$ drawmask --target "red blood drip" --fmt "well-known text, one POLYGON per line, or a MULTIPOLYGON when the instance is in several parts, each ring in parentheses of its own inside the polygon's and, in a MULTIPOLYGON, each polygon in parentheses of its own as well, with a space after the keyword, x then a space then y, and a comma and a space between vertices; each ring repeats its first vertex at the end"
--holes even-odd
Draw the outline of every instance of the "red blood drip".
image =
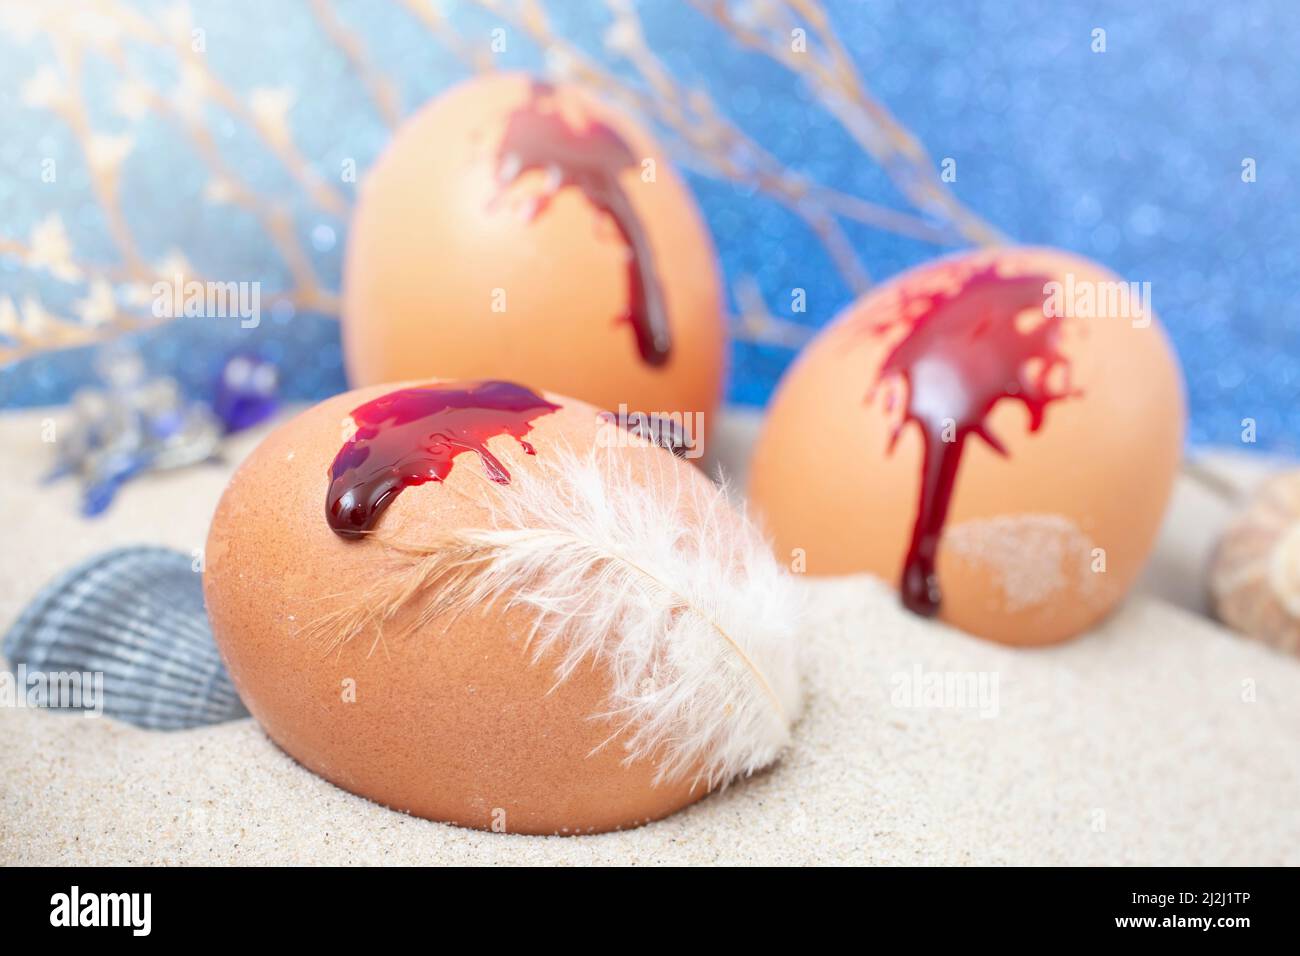
POLYGON ((545 83, 534 83, 530 100, 509 116, 497 156, 499 182, 508 187, 527 171, 542 170, 549 176, 547 190, 533 205, 531 216, 541 215, 557 192, 569 186, 579 189, 591 205, 609 215, 627 248, 628 308, 623 318, 632 325, 642 360, 657 367, 668 362, 671 344, 666 305, 648 236, 628 195, 619 184, 619 174, 639 166, 638 159, 615 130, 593 118, 579 128, 571 127, 555 102, 553 89, 545 83))
MULTIPOLYGON (((1046 315, 1044 286, 1051 278, 1035 275, 1002 278, 992 265, 966 279, 959 291, 920 295, 902 294, 901 313, 908 330, 882 363, 876 385, 897 378, 907 386, 905 410, 890 439, 890 452, 907 422, 916 423, 924 440, 918 511, 900 583, 902 602, 910 611, 930 618, 940 611, 941 592, 935 568, 936 557, 967 438, 976 434, 1002 456, 1008 451, 987 428, 988 415, 1002 398, 1019 400, 1030 411, 1030 432, 1040 429, 1046 407, 1055 400, 1078 394, 1069 385, 1069 361, 1058 349, 1061 317, 1046 315), (1056 392, 1048 378, 1058 367, 1063 369, 1064 388, 1056 392), (1017 322, 1018 314, 1034 310, 1032 321, 1017 322)), ((873 329, 876 334, 887 334, 896 322, 873 329)))
POLYGON ((325 513, 331 529, 342 538, 359 538, 372 529, 384 511, 405 487, 446 479, 458 454, 477 453, 490 480, 506 484, 511 479, 503 464, 485 447, 489 438, 507 434, 518 440, 527 454, 535 454, 534 447, 522 438, 531 430, 533 420, 560 408, 525 387, 500 380, 398 389, 364 404, 351 413, 357 427, 356 435, 342 446, 333 463, 325 513))

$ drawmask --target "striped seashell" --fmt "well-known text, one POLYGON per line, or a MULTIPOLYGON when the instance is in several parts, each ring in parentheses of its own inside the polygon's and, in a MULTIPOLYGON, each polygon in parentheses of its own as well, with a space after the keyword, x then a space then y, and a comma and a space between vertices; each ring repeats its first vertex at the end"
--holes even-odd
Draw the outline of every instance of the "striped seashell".
POLYGON ((103 714, 150 730, 175 730, 219 723, 249 716, 227 674, 212 637, 204 607, 201 578, 185 554, 160 547, 129 547, 106 552, 68 571, 44 589, 25 610, 3 641, 3 651, 13 669, 25 664, 28 673, 103 673, 103 714))
POLYGON ((1290 471, 1272 477, 1262 486, 1248 507, 1230 523, 1219 541, 1210 570, 1209 585, 1216 614, 1227 626, 1287 652, 1300 655, 1300 471, 1290 471))

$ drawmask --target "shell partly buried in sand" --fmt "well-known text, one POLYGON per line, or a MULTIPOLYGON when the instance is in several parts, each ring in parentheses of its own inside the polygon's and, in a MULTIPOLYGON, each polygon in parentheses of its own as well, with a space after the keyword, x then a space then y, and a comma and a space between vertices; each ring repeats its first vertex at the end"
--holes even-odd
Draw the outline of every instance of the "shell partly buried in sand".
POLYGON ((1231 628, 1285 651, 1300 654, 1300 472, 1292 472, 1274 477, 1266 483, 1250 506, 1228 527, 1219 543, 1210 572, 1210 590, 1217 615, 1231 628))
POLYGON ((159 547, 131 547, 112 550, 74 567, 45 588, 31 603, 5 637, 3 651, 10 662, 44 674, 91 674, 103 676, 101 700, 85 702, 86 707, 101 705, 106 716, 152 730, 179 730, 236 720, 248 716, 225 671, 208 626, 199 574, 187 554, 159 547))
MULTIPOLYGON (((466 826, 520 833, 583 833, 630 827, 665 815, 777 758, 799 709, 794 587, 753 528, 698 469, 602 417, 597 408, 547 393, 556 410, 531 417, 526 432, 494 433, 478 452, 457 453, 438 479, 407 485, 389 501, 373 529, 348 539, 331 530, 324 511, 332 464, 340 449, 373 433, 348 427, 353 411, 410 388, 475 390, 465 383, 425 383, 368 388, 329 399, 273 432, 234 475, 214 518, 208 542, 205 588, 215 636, 242 697, 272 738, 300 763, 340 786, 398 810, 466 826)), ((431 432, 435 452, 461 440, 441 425, 431 432)))

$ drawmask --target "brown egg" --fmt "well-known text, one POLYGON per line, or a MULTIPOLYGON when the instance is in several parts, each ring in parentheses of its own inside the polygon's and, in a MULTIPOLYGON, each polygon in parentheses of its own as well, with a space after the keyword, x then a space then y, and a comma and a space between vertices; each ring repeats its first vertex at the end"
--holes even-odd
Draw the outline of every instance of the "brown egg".
POLYGON ((750 497, 776 541, 778 556, 819 575, 868 571, 898 584, 904 605, 983 637, 1011 644, 1045 644, 1072 637, 1096 622, 1122 598, 1148 557, 1180 462, 1185 416, 1180 373, 1168 342, 1137 287, 1120 289, 1117 278, 1088 261, 1054 250, 1016 248, 954 256, 914 269, 862 297, 814 341, 784 378, 772 403, 753 461, 750 497))
MULTIPOLYGON (((548 491, 549 471, 565 452, 609 446, 610 465, 628 469, 637 490, 628 504, 633 511, 663 502, 663 525, 692 520, 691 511, 672 511, 672 500, 709 500, 718 493, 696 468, 598 418, 597 409, 577 401, 494 382, 391 385, 354 391, 325 401, 276 429, 235 473, 213 520, 206 552, 205 593, 214 633, 239 693, 271 738, 304 766, 342 787, 393 808, 465 826, 525 833, 581 833, 628 827, 663 816, 700 797, 724 776, 660 775, 659 751, 641 756, 630 751, 637 726, 608 718, 612 681, 606 658, 590 653, 561 677, 562 654, 552 647, 539 657, 538 619, 520 590, 429 611, 438 595, 479 579, 460 534, 499 526, 519 488, 548 491), (441 388, 475 401, 448 405, 456 415, 429 430, 411 410, 441 388), (442 477, 403 487, 400 476, 442 477), (630 448, 616 448, 609 436, 625 436, 630 448)), ((572 490, 557 486, 553 522, 565 527, 572 490)), ((570 570, 574 559, 541 555, 546 571, 570 570)), ((775 755, 761 747, 748 753, 754 768, 775 755)), ((771 741, 785 733, 773 725, 771 741)))
POLYGON ((354 386, 419 377, 504 378, 562 391, 603 408, 647 412, 703 413, 707 425, 719 399, 726 352, 715 251, 692 198, 655 143, 639 127, 574 86, 551 86, 514 73, 473 79, 438 97, 407 122, 364 180, 350 230, 344 274, 343 339, 348 376, 354 386))

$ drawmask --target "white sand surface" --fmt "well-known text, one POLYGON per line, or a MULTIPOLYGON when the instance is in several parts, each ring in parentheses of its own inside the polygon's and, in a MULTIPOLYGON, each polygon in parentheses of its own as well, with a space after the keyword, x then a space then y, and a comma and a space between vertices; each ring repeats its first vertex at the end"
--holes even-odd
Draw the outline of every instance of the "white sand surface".
MULTIPOLYGON (((344 792, 303 770, 271 744, 251 720, 180 733, 151 733, 106 720, 0 707, 0 863, 518 863, 991 863, 1300 864, 1300 662, 1238 637, 1164 598, 1197 607, 1204 554, 1228 509, 1196 486, 1181 486, 1154 564, 1140 592, 1096 632, 1062 647, 1031 651, 1002 648, 902 613, 886 586, 867 577, 808 582, 813 610, 807 641, 809 704, 790 751, 777 767, 660 822, 629 832, 577 838, 522 837, 469 831, 399 815, 344 792), (996 711, 898 706, 895 675, 923 672, 970 673, 997 680, 996 711)), ((202 467, 131 483, 104 519, 78 519, 71 485, 35 490, 36 475, 49 464, 40 440, 41 413, 0 415, 0 441, 9 488, 34 488, 29 496, 2 504, 6 536, 0 554, 0 631, 52 574, 108 546, 159 542, 188 551, 199 548, 230 465, 202 467)), ((716 444, 734 456, 745 448, 746 419, 732 418, 716 444)), ((1250 483, 1250 468, 1226 468, 1234 481, 1250 483)), ((252 445, 255 435, 231 449, 232 460, 252 445)))

